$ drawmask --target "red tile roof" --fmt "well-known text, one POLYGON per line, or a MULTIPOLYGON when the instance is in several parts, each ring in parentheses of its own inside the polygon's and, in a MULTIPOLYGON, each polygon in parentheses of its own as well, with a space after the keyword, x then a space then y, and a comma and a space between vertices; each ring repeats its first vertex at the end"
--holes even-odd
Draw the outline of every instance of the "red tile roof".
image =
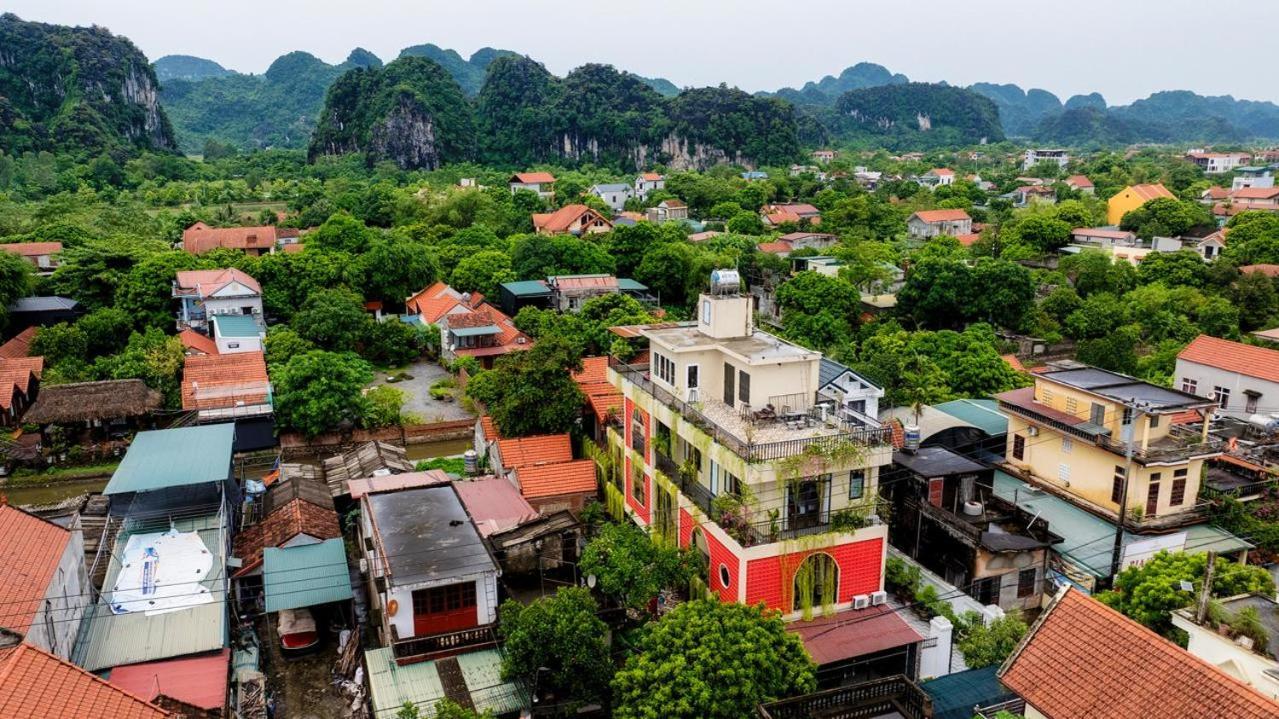
POLYGON ((336 511, 331 507, 321 507, 299 497, 278 508, 260 521, 237 534, 234 543, 234 555, 243 561, 243 567, 236 572, 236 576, 242 576, 261 565, 264 547, 281 547, 294 538, 303 534, 322 540, 342 537, 336 511))
POLYGON ((789 242, 783 241, 771 241, 773 242, 758 243, 757 250, 763 253, 778 254, 787 254, 793 250, 792 246, 789 242))
POLYGON ((1135 238, 1135 234, 1129 231, 1119 230, 1115 230, 1104 228, 1076 228, 1072 230, 1072 236, 1104 238, 1118 240, 1126 240, 1135 238))
POLYGON ((490 441, 500 439, 500 433, 497 428, 495 423, 490 415, 485 415, 480 418, 480 427, 485 439, 490 441))
POLYGON ((86 719, 159 719, 170 716, 168 712, 66 661, 28 644, 20 644, 13 647, 0 649, 0 716, 15 719, 81 718, 86 719))
POLYGON ((25 393, 28 388, 25 375, 29 373, 39 379, 42 374, 44 363, 43 357, 25 357, 0 357, 0 371, 6 371, 15 372, 22 376, 20 386, 25 393))
POLYGON ((918 218, 925 223, 946 222, 969 220, 970 216, 964 210, 958 209, 940 209, 938 210, 929 210, 916 212, 913 216, 918 218))
POLYGON ((567 232, 572 225, 580 221, 584 223, 591 222, 601 223, 611 227, 612 223, 597 211, 585 205, 579 204, 566 205, 551 213, 536 213, 532 215, 535 230, 556 233, 567 232))
POLYGON ((1156 183, 1154 184, 1143 184, 1133 185, 1128 188, 1126 188, 1139 198, 1146 201, 1159 198, 1175 198, 1172 192, 1161 184, 1156 183))
POLYGON ((433 284, 423 289, 406 299, 406 307, 411 311, 420 311, 419 304, 424 301, 448 297, 460 300, 462 294, 451 288, 446 282, 438 281, 433 284))
POLYGON ((58 566, 70 540, 70 532, 60 526, 7 504, 0 506, 0 537, 5 538, 0 544, 0 625, 24 634, 37 614, 47 591, 57 572, 58 566))
POLYGON ((616 416, 620 413, 623 403, 623 397, 621 393, 616 392, 613 393, 588 394, 587 400, 597 418, 601 422, 606 422, 610 415, 616 416))
POLYGON ((1055 718, 1122 719, 1178 719, 1206 715, 1236 719, 1276 719, 1279 715, 1279 705, 1129 618, 1071 588, 1057 597, 997 674, 1002 682, 1044 715, 1055 718))
POLYGON ((1279 351, 1222 339, 1201 334, 1179 353, 1178 359, 1272 382, 1279 382, 1279 351))
POLYGON ((594 356, 582 358, 582 369, 573 374, 573 379, 580 385, 599 383, 607 383, 608 357, 594 356))
POLYGON ((242 401, 245 405, 261 404, 266 402, 269 392, 269 382, 264 354, 259 351, 232 354, 198 355, 187 356, 185 360, 182 389, 182 407, 187 410, 232 408, 242 401))
POLYGON ((186 271, 177 272, 176 283, 179 290, 185 290, 193 292, 196 296, 207 297, 217 292, 233 282, 238 282, 254 292, 260 294, 261 290, 260 284, 252 277, 237 269, 222 269, 186 271))
POLYGON ((30 353, 30 346, 36 335, 38 330, 37 326, 32 326, 27 328, 0 346, 0 357, 8 358, 19 357, 27 357, 30 353))
POLYGON ((564 463, 572 460, 571 440, 568 434, 556 434, 497 440, 497 446, 503 467, 507 469, 518 468, 543 464, 564 463))
POLYGON ((525 172, 523 173, 516 173, 512 178, 512 182, 516 182, 526 184, 536 184, 553 183, 557 180, 550 172, 525 172))
POLYGON ((591 460, 584 459, 574 461, 521 467, 514 472, 524 497, 531 499, 569 494, 592 493, 596 491, 595 463, 591 460))
MULTIPOLYGON (((1242 273, 1246 274, 1255 272, 1260 273, 1268 277, 1275 278, 1279 277, 1279 264, 1252 264, 1252 265, 1239 266, 1238 270, 1242 273)), ((0 346, 0 354, 2 354, 4 348, 0 346)))
POLYGON ((1078 188, 1090 188, 1095 186, 1090 179, 1083 175, 1073 175, 1065 179, 1065 184, 1078 188))
POLYGON ((185 350, 195 354, 210 355, 214 355, 218 354, 218 348, 214 340, 200 333, 190 329, 186 329, 179 333, 179 338, 183 345, 185 350))
POLYGON ((152 702, 162 695, 202 709, 217 710, 225 706, 226 701, 231 649, 225 649, 214 653, 112 668, 109 677, 110 684, 152 702))
POLYGON ((55 254, 62 251, 63 247, 62 242, 28 242, 24 243, 16 243, 0 244, 0 250, 26 257, 36 257, 55 254))
POLYGON ((367 494, 438 485, 452 481, 451 477, 444 471, 439 469, 432 469, 419 472, 410 472, 348 480, 347 484, 352 500, 358 500, 367 494))
POLYGON ((967 234, 955 235, 956 239, 963 247, 971 247, 979 241, 981 236, 980 233, 971 233, 967 234))
POLYGON ((212 228, 201 221, 185 230, 183 234, 183 249, 194 254, 202 254, 216 248, 241 249, 273 249, 277 241, 276 227, 270 225, 253 227, 212 228))
POLYGON ((1214 200, 1222 200, 1230 196, 1230 191, 1225 188, 1217 186, 1212 186, 1203 192, 1202 195, 1214 200))
POLYGON ((886 604, 859 610, 850 610, 811 620, 794 622, 786 627, 789 631, 799 636, 809 654, 819 666, 921 642, 923 638, 916 632, 886 604))
POLYGON ((651 182, 660 181, 664 179, 662 175, 657 173, 644 173, 640 176, 642 180, 651 182))
POLYGON ((1018 372, 1026 372, 1027 370, 1023 364, 1015 354, 1005 354, 1000 357, 1013 369, 1018 372))
POLYGON ((1230 193, 1230 197, 1234 199, 1269 199, 1279 197, 1279 187, 1262 188, 1258 187, 1247 187, 1234 190, 1230 193))

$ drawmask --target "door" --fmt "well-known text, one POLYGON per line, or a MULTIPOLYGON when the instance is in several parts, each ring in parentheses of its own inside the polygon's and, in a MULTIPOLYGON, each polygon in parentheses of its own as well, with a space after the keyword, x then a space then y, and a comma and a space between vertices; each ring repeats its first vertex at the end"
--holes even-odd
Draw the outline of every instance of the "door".
POLYGON ((788 505, 787 509, 788 529, 803 529, 817 526, 820 522, 821 516, 821 483, 815 480, 802 480, 792 483, 788 488, 788 505))
POLYGON ((1145 512, 1145 517, 1154 517, 1157 513, 1159 493, 1159 483, 1155 482, 1151 482, 1148 486, 1148 495, 1146 503, 1145 512))
POLYGON ((723 402, 730 407, 734 407, 735 393, 735 371, 732 365, 725 363, 723 375, 724 379, 723 394, 723 402))
POLYGON ((1090 417, 1090 422, 1095 425, 1101 426, 1105 426, 1105 406, 1100 404, 1093 403, 1091 406, 1090 417))
POLYGON ((476 583, 472 581, 414 591, 412 595, 414 616, 414 636, 418 637, 457 631, 477 626, 478 622, 476 583))

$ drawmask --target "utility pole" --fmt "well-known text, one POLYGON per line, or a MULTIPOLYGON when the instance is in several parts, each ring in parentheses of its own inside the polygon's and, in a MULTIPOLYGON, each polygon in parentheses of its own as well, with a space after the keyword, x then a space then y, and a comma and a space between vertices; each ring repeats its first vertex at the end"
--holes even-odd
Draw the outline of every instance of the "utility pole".
POLYGON ((1211 597, 1211 589, 1214 575, 1216 555, 1216 551, 1208 551, 1206 554, 1206 564, 1204 580, 1201 588, 1196 610, 1196 624, 1201 625, 1204 623, 1211 597))
MULTIPOLYGON (((1125 468, 1119 501, 1118 520, 1116 527, 1112 554, 1111 577, 1112 584, 1120 571, 1124 527, 1127 511, 1128 492, 1133 472, 1133 459, 1135 451, 1135 441, 1137 422, 1140 415, 1136 401, 1124 402, 1124 407, 1132 413, 1131 420, 1128 424, 1128 429, 1125 448, 1125 468)), ((1124 423, 1121 416, 1121 430, 1124 423)))

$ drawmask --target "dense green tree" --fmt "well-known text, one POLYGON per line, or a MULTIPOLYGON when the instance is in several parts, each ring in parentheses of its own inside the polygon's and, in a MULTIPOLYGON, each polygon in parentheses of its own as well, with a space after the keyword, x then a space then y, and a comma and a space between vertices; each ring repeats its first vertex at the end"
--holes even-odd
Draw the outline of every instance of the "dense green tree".
POLYGON ((454 289, 464 292, 477 292, 496 300, 499 292, 499 286, 503 283, 514 281, 516 277, 512 269, 510 256, 501 250, 485 250, 463 257, 450 276, 450 284, 454 289))
POLYGON ((1045 215, 1031 215, 1018 222, 1013 229, 1015 238, 1029 245, 1042 253, 1049 253, 1054 252, 1069 243, 1072 226, 1065 221, 1056 217, 1045 215))
POLYGON ((1146 241, 1156 236, 1173 237, 1182 235, 1197 227, 1209 227, 1213 225, 1212 217, 1208 209, 1200 203, 1169 198, 1157 198, 1147 202, 1140 207, 1125 214, 1120 223, 1120 229, 1133 231, 1146 241))
POLYGON ((337 252, 320 252, 306 251, 301 253, 273 253, 260 258, 253 267, 251 273, 263 287, 264 307, 269 314, 288 320, 295 314, 312 295, 322 290, 349 286, 353 281, 353 271, 354 263, 348 254, 337 252))
POLYGON ((29 295, 34 286, 34 277, 31 264, 20 256, 6 252, 0 252, 0 308, 6 308, 17 299, 29 295))
POLYGON ((358 254, 367 251, 377 236, 377 232, 369 229, 363 222, 345 211, 334 214, 315 230, 307 235, 306 244, 313 249, 336 251, 358 254))
POLYGON ((1019 264, 1008 261, 982 258, 974 266, 972 276, 972 294, 976 316, 998 326, 1018 330, 1023 329, 1029 313, 1034 306, 1035 286, 1030 271, 1019 264))
POLYGON ((579 417, 584 398, 571 374, 581 369, 581 351, 557 335, 538 339, 529 350, 505 354, 499 358, 492 370, 482 372, 471 379, 466 388, 468 395, 485 404, 503 436, 513 437, 564 432, 572 428, 579 417))
POLYGON ((692 245, 685 243, 666 242, 653 245, 643 254, 643 258, 635 272, 635 277, 656 293, 663 305, 680 306, 687 306, 695 297, 696 280, 693 276, 697 267, 698 252, 692 245))
POLYGON ((787 336, 805 346, 819 350, 825 350, 847 341, 858 320, 860 296, 856 289, 844 279, 807 271, 798 273, 779 287, 776 293, 777 302, 783 311, 783 320, 787 336))
POLYGON ((177 336, 167 335, 157 327, 149 327, 143 333, 132 332, 123 351, 116 355, 98 358, 94 363, 93 372, 98 379, 141 379, 150 387, 163 395, 166 407, 175 408, 181 406, 179 376, 184 363, 184 348, 177 336))
POLYGON ((597 616, 598 607, 589 590, 582 587, 561 587, 554 595, 542 597, 526 605, 511 599, 504 602, 499 611, 499 630, 505 642, 503 646, 502 675, 505 680, 518 680, 537 684, 539 691, 552 695, 555 703, 578 704, 606 700, 613 667, 606 639, 608 628, 597 616))
POLYGON ((976 669, 1001 664, 1015 649, 1028 630, 1027 624, 1017 614, 1011 614, 995 620, 988 625, 980 621, 974 622, 964 633, 958 644, 967 666, 971 669, 976 669))
POLYGON ((1207 280, 1207 266, 1199 255, 1192 250, 1184 249, 1176 252, 1153 252, 1145 257, 1138 268, 1138 277, 1140 282, 1145 283, 1161 282, 1167 286, 1180 286, 1203 287, 1207 280))
POLYGON ((345 288, 317 290, 309 296, 293 319, 291 325, 298 335, 320 347, 332 351, 343 352, 356 350, 367 338, 371 321, 363 306, 363 300, 359 295, 345 288))
POLYGON ((686 551, 659 543, 633 524, 627 523, 606 523, 587 544, 580 561, 579 568, 583 574, 596 576, 598 590, 626 606, 636 609, 647 608, 663 589, 686 587, 696 569, 694 561, 686 551))
POLYGON ((976 299, 973 295, 972 270, 961 260, 929 257, 921 260, 907 276, 906 281, 898 294, 897 309, 900 315, 911 320, 917 325, 928 327, 956 327, 970 315, 976 299))
POLYGON ((152 255, 138 262, 119 283, 115 297, 115 306, 129 313, 139 327, 168 327, 173 322, 173 284, 179 271, 205 269, 207 264, 188 252, 175 250, 152 255))
MULTIPOLYGON (((1143 564, 1127 568, 1116 577, 1113 590, 1099 594, 1098 599, 1133 619, 1166 636, 1172 636, 1171 612, 1191 605, 1202 587, 1207 561, 1206 554, 1162 551, 1143 564), (1191 589, 1183 588, 1184 581, 1191 589)), ((1274 580, 1263 567, 1241 564, 1219 557, 1214 568, 1211 596, 1222 597, 1251 593, 1271 595, 1275 590, 1274 580)))
POLYGON ((314 343, 300 336, 297 332, 285 325, 278 325, 268 329, 264 344, 265 358, 269 367, 283 364, 293 357, 316 349, 314 343))
POLYGON ((381 322, 372 322, 368 324, 366 338, 362 354, 370 361, 383 366, 398 366, 406 364, 420 357, 426 347, 425 334, 421 329, 401 321, 397 318, 391 317, 381 322))
POLYGON ((649 627, 640 640, 636 650, 613 679, 614 716, 623 719, 738 719, 754 715, 758 704, 783 697, 806 693, 816 689, 814 665, 797 636, 787 631, 783 620, 760 607, 706 600, 683 603, 649 627))
POLYGON ((518 279, 541 279, 552 275, 567 274, 612 274, 615 269, 615 262, 600 243, 587 239, 577 238, 570 235, 549 236, 543 235, 525 235, 514 238, 511 254, 512 269, 518 279))
POLYGON ((85 339, 85 354, 81 357, 94 357, 117 353, 125 347, 135 320, 123 309, 113 307, 98 309, 79 318, 74 326, 82 333, 85 339))
POLYGON ((276 365, 272 370, 276 415, 282 426, 297 430, 310 437, 338 427, 345 422, 355 425, 364 417, 368 409, 366 400, 360 390, 373 379, 373 374, 367 362, 352 354, 313 350, 290 357, 283 365, 276 365))
POLYGON ((1259 272, 1244 273, 1234 284, 1230 293, 1235 307, 1239 308, 1241 329, 1247 331, 1270 328, 1279 309, 1279 288, 1274 280, 1259 272))
POLYGON ((363 281, 360 288, 366 297, 379 299, 391 307, 400 307, 407 297, 436 281, 440 276, 440 267, 434 256, 425 244, 409 240, 393 239, 375 240, 365 253, 359 256, 357 262, 363 281))

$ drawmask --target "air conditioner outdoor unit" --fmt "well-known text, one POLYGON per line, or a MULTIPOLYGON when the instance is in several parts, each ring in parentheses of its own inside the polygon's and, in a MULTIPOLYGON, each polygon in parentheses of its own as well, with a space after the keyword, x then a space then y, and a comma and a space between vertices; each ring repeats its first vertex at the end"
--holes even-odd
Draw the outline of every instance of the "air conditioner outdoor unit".
POLYGON ((888 596, 886 591, 881 590, 872 593, 870 596, 872 606, 877 606, 885 604, 888 596))
POLYGON ((853 598, 853 609, 863 609, 870 606, 870 596, 863 594, 861 595, 855 595, 853 598))
POLYGON ((1028 434, 1030 437, 1034 437, 1038 436, 1039 432, 1039 428, 1031 425, 1028 429, 1028 434))

